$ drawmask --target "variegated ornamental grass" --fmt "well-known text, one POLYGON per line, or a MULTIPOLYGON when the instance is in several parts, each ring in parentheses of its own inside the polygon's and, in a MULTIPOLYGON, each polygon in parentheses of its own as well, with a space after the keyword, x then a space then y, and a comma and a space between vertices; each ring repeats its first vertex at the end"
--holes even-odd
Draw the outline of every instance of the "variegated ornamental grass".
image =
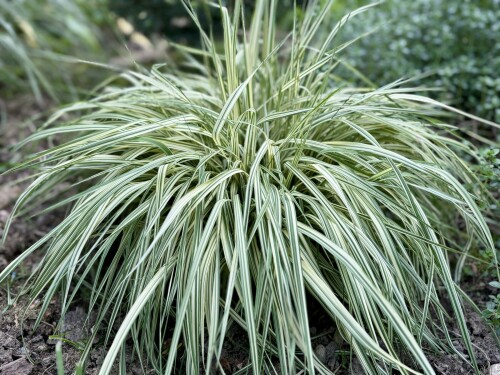
MULTIPOLYGON (((2 281, 32 252, 45 250, 44 260, 26 284, 33 298, 43 298, 45 308, 57 293, 62 293, 64 312, 82 289, 91 289, 89 310, 98 313, 92 333, 112 343, 100 374, 107 374, 127 339, 144 360, 161 373, 215 373, 227 331, 237 324, 248 334, 249 362, 244 370, 257 375, 271 372, 278 362, 281 374, 330 373, 314 354, 311 342, 309 310, 323 307, 368 373, 434 373, 426 355, 427 351, 455 350, 450 342, 458 338, 448 332, 442 298, 448 298, 463 341, 472 367, 479 373, 463 313, 464 295, 452 278, 448 254, 468 255, 456 242, 455 224, 443 220, 452 214, 463 217, 472 245, 493 249, 491 236, 473 197, 462 185, 476 179, 453 150, 466 147, 449 135, 455 129, 429 117, 447 107, 394 85, 370 91, 346 87, 334 77, 338 53, 349 45, 335 46, 334 38, 345 17, 323 41, 315 37, 332 2, 314 1, 283 42, 275 42, 276 1, 258 0, 250 24, 243 26, 240 0, 232 13, 221 7, 224 24, 224 50, 217 51, 211 38, 202 33, 204 50, 188 50, 189 69, 180 70, 167 66, 153 68, 149 75, 131 72, 122 75, 129 85, 108 86, 98 98, 70 106, 55 114, 42 129, 25 142, 73 133, 72 139, 35 156, 20 167, 38 168, 34 181, 19 200, 16 210, 44 197, 56 183, 72 181, 81 192, 55 204, 73 207, 63 222, 0 273, 2 281), (72 121, 60 119, 68 112, 72 121)), ((89 339, 83 358, 89 353, 93 340, 89 339)))

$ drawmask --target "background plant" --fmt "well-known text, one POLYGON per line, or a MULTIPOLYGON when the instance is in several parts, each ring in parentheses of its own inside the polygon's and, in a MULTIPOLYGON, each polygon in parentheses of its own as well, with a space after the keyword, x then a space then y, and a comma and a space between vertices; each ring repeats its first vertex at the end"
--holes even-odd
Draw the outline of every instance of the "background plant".
MULTIPOLYGON (((139 0, 108 0, 110 9, 118 15, 125 18, 134 25, 140 31, 148 35, 158 34, 166 36, 171 40, 182 40, 191 45, 199 42, 199 32, 197 26, 186 14, 182 1, 172 0, 151 0, 147 2, 139 0), (175 22, 182 19, 180 23, 175 22)), ((195 0, 190 2, 197 14, 200 24, 207 32, 212 32, 216 40, 222 38, 222 31, 220 13, 212 7, 207 6, 207 1, 199 0, 195 0)), ((283 18, 288 19, 291 15, 293 18, 293 0, 278 0, 279 5, 285 9, 282 13, 280 19, 276 21, 281 23, 283 18)), ((255 5, 255 0, 248 0, 243 3, 245 13, 250 16, 255 5)), ((220 2, 231 9, 235 2, 224 0, 220 2)), ((294 1, 299 5, 303 5, 303 0, 294 1)))
POLYGON ((103 11, 104 2, 97 0, 90 1, 70 0, 43 0, 37 1, 11 0, 0 2, 0 87, 5 95, 10 95, 31 90, 40 104, 44 96, 48 96, 55 100, 69 101, 78 97, 78 89, 89 86, 89 82, 96 82, 96 79, 102 79, 102 75, 95 77, 96 72, 81 64, 76 64, 76 59, 85 59, 104 62, 107 56, 102 45, 104 41, 103 34, 97 25, 109 25, 111 14, 103 11))
MULTIPOLYGON (((45 308, 60 291, 65 312, 79 291, 91 285, 89 310, 97 313, 92 335, 97 336, 102 328, 112 343, 100 373, 108 374, 120 349, 129 338, 138 354, 160 373, 172 373, 174 368, 186 373, 216 372, 224 340, 232 326, 238 325, 248 334, 249 363, 246 369, 255 374, 269 373, 278 362, 281 373, 330 373, 312 351, 309 327, 310 309, 322 308, 332 319, 368 373, 415 372, 434 373, 424 352, 446 350, 468 359, 449 343, 457 339, 463 342, 474 370, 479 374, 462 309, 462 294, 452 277, 447 254, 465 252, 455 241, 457 229, 442 220, 443 211, 461 216, 473 245, 494 249, 493 241, 473 195, 461 184, 478 182, 474 174, 452 149, 470 150, 454 138, 455 128, 432 118, 444 108, 441 104, 393 84, 374 90, 350 88, 332 74, 338 65, 337 55, 350 44, 337 44, 335 38, 346 17, 324 38, 317 37, 333 2, 313 1, 284 41, 275 41, 276 1, 258 0, 251 22, 242 33, 241 1, 236 3, 232 17, 224 7, 220 10, 224 31, 224 51, 219 55, 212 39, 202 32, 203 50, 191 51, 203 61, 188 56, 188 71, 169 67, 154 67, 150 74, 125 73, 126 88, 108 86, 98 98, 70 106, 55 114, 42 129, 24 143, 62 134, 75 134, 73 139, 34 156, 19 168, 37 168, 33 183, 20 198, 13 213, 34 202, 41 203, 54 185, 71 181, 80 192, 54 205, 73 207, 65 220, 0 273, 1 282, 33 252, 44 249, 45 258, 26 285, 33 298, 42 298, 45 308), (455 337, 447 328, 447 313, 440 300, 448 297, 461 337, 455 337), (112 328, 124 316, 117 332, 112 328)), ((84 359, 94 341, 91 336, 83 355, 84 359)), ((199 23, 191 7, 190 15, 199 23)))
POLYGON ((343 31, 345 38, 349 40, 363 32, 381 26, 380 30, 364 38, 350 48, 344 56, 347 61, 378 85, 388 83, 400 78, 414 76, 419 73, 427 75, 418 82, 427 87, 440 88, 439 92, 429 92, 432 96, 487 119, 500 122, 500 83, 498 73, 500 69, 500 2, 496 0, 477 1, 409 0, 397 1, 389 0, 348 23, 343 31))
MULTIPOLYGON (((490 295, 490 299, 487 303, 486 308, 483 312, 484 318, 488 321, 496 328, 497 334, 500 333, 500 292, 495 295, 490 295)), ((500 282, 490 282, 490 286, 496 290, 500 288, 500 282)))

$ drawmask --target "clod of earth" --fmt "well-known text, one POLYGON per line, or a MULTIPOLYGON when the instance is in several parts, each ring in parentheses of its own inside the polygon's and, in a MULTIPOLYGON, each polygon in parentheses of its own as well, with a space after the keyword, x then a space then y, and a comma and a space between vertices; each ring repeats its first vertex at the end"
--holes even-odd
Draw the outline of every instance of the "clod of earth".
POLYGON ((8 364, 4 365, 0 367, 0 375, 27 375, 31 374, 34 366, 23 357, 8 364))

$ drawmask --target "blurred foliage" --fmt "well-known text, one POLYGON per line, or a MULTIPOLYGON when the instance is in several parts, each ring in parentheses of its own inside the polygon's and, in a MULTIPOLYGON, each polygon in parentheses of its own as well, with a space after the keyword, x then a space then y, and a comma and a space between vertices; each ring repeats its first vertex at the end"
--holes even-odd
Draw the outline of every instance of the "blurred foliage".
MULTIPOLYGON (((150 0, 147 2, 140 0, 109 0, 109 6, 111 11, 126 19, 134 25, 135 29, 147 35, 158 34, 163 35, 173 40, 184 39, 188 39, 191 43, 199 39, 199 33, 196 27, 189 17, 185 8, 180 0, 150 0)), ((202 25, 208 29, 211 24, 215 29, 216 34, 221 31, 221 23, 219 13, 215 8, 209 8, 205 1, 192 1, 193 6, 199 17, 202 25)))
POLYGON ((489 218, 491 219, 492 233, 497 247, 497 251, 500 250, 500 149, 491 147, 482 151, 482 158, 475 171, 487 190, 493 193, 490 206, 488 207, 489 211, 489 218))
POLYGON ((500 334, 500 284, 499 282, 494 281, 490 283, 490 286, 498 290, 499 293, 495 295, 490 295, 490 300, 486 303, 486 308, 483 312, 483 316, 486 320, 492 324, 498 334, 500 334))
MULTIPOLYGON (((477 180, 471 183, 467 183, 463 185, 477 198, 477 203, 483 214, 490 229, 493 239, 495 245, 495 249, 473 249, 473 255, 484 261, 473 269, 464 268, 465 275, 471 278, 476 279, 479 275, 486 279, 494 279, 496 270, 500 265, 497 260, 500 255, 500 150, 498 147, 481 145, 479 148, 475 148, 475 152, 466 154, 457 149, 455 150, 465 162, 469 165, 477 180)), ((463 143, 468 147, 473 146, 471 142, 463 139, 463 143)), ((461 242, 465 242, 469 239, 465 235, 461 242)))
MULTIPOLYGON (((472 191, 489 192, 490 199, 486 199, 480 202, 480 207, 484 214, 492 233, 496 249, 486 249, 474 252, 478 257, 484 261, 483 266, 471 271, 467 272, 469 277, 476 281, 479 273, 486 279, 495 280, 495 273, 500 265, 497 260, 500 253, 500 149, 492 147, 484 147, 478 150, 477 157, 472 166, 472 170, 476 175, 481 186, 468 186, 472 191)), ((490 299, 486 304, 486 308, 483 312, 483 316, 487 322, 491 324, 498 334, 500 334, 500 294, 490 295, 490 299)), ((493 288, 500 289, 500 284, 496 281, 492 281, 489 285, 493 288)))
MULTIPOLYGON (((466 0, 462 1, 430 0, 389 0, 384 3, 350 20, 344 29, 343 34, 346 39, 352 39, 381 25, 381 29, 365 37, 350 48, 344 58, 377 85, 388 83, 402 77, 411 77, 421 73, 434 73, 418 81, 425 86, 442 88, 441 92, 430 93, 435 97, 450 103, 464 110, 490 120, 500 122, 500 39, 500 0, 466 0)), ((358 1, 344 1, 345 7, 353 8, 362 4, 358 1)))
POLYGON ((77 98, 76 88, 91 80, 91 73, 87 67, 75 63, 77 58, 98 61, 102 61, 106 54, 103 44, 102 26, 110 24, 110 14, 107 9, 107 0, 9 0, 0 2, 0 87, 5 95, 10 95, 31 90, 41 104, 43 96, 50 96, 52 99, 66 101, 77 98))
MULTIPOLYGON (((191 43, 196 43, 199 38, 199 33, 197 28, 188 16, 185 8, 180 0, 150 0, 146 2, 142 0, 109 0, 110 9, 115 13, 131 22, 137 30, 147 35, 156 34, 163 35, 172 40, 187 40, 191 43)), ((222 38, 222 26, 219 9, 208 5, 209 1, 205 0, 191 0, 192 5, 199 18, 202 27, 206 30, 211 30, 215 36, 222 38)), ((281 8, 285 7, 286 11, 280 17, 279 22, 285 24, 290 24, 293 17, 293 8, 294 0, 278 0, 281 8)), ((244 0, 246 16, 251 16, 255 0, 244 0)), ((222 4, 226 6, 230 9, 234 4, 234 0, 222 0, 222 4)), ((305 0, 297 0, 297 4, 299 8, 306 2, 305 0)), ((219 3, 217 0, 213 3, 219 3)))
POLYGON ((490 147, 482 150, 481 153, 481 161, 476 170, 478 176, 482 182, 488 186, 490 191, 496 191, 500 198, 500 162, 499 155, 500 151, 499 149, 490 147))

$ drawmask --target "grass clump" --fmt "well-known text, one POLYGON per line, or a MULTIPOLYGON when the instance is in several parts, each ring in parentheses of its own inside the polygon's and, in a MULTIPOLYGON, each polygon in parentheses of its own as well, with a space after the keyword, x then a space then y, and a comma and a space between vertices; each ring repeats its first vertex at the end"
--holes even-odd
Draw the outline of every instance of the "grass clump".
MULTIPOLYGON (((227 331, 236 324, 247 333, 249 352, 248 371, 256 375, 269 372, 278 362, 281 373, 331 373, 314 354, 311 342, 309 314, 312 305, 322 305, 368 373, 433 373, 426 351, 455 351, 451 340, 461 339, 468 353, 456 353, 479 373, 462 309, 464 296, 451 276, 448 253, 463 253, 456 243, 455 223, 442 221, 444 211, 463 217, 472 243, 492 249, 492 238, 471 193, 461 186, 476 178, 451 149, 463 146, 448 135, 455 129, 430 118, 444 107, 438 103, 392 85, 371 91, 348 88, 335 77, 336 54, 350 44, 335 46, 334 39, 345 18, 320 43, 314 42, 333 1, 313 1, 285 40, 276 43, 274 23, 278 11, 276 2, 259 0, 249 25, 244 26, 241 1, 237 1, 231 15, 225 7, 220 9, 224 30, 224 51, 219 54, 210 38, 202 32, 203 50, 189 50, 186 70, 156 66, 149 74, 127 73, 122 76, 130 85, 106 89, 99 98, 72 105, 54 115, 42 129, 25 142, 74 132, 74 138, 39 154, 20 167, 40 168, 35 180, 19 200, 14 211, 43 198, 53 185, 70 181, 80 188, 79 193, 55 204, 72 206, 65 220, 0 273, 1 282, 30 254, 44 247, 46 256, 26 286, 34 298, 43 297, 44 307, 60 291, 66 310, 80 290, 90 288, 89 311, 96 312, 93 337, 108 326, 106 339, 112 343, 100 374, 108 374, 117 355, 129 338, 136 352, 160 373, 216 373, 227 331), (451 301, 452 315, 459 327, 460 339, 448 332, 443 297, 451 301), (68 122, 60 120, 67 113, 80 114, 68 122), (124 315, 118 330, 112 329, 124 315)), ((83 357, 88 354, 94 338, 90 338, 83 357)))

